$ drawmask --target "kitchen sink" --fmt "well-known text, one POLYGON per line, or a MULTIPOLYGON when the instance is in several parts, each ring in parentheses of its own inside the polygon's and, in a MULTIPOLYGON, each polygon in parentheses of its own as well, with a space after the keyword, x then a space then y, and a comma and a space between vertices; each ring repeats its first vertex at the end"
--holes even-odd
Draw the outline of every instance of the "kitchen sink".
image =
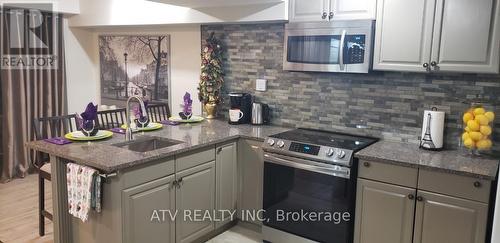
POLYGON ((179 141, 166 138, 149 136, 147 137, 141 137, 137 139, 116 144, 113 144, 113 146, 124 148, 132 151, 141 152, 146 152, 155 150, 172 146, 183 143, 182 141, 179 141))

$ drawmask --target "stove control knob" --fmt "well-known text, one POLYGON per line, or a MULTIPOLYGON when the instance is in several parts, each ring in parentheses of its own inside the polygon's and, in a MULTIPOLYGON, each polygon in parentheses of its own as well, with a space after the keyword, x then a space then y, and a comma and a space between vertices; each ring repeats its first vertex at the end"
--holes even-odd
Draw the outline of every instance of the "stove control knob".
POLYGON ((344 150, 340 150, 340 149, 336 151, 336 154, 337 158, 342 159, 344 158, 346 154, 344 150))
POLYGON ((279 148, 283 148, 285 144, 283 140, 279 140, 277 143, 277 145, 279 148))
POLYGON ((276 142, 272 139, 268 139, 268 141, 267 142, 269 146, 273 146, 275 143, 276 142))
POLYGON ((333 148, 330 148, 324 153, 329 157, 333 156, 335 152, 333 148))

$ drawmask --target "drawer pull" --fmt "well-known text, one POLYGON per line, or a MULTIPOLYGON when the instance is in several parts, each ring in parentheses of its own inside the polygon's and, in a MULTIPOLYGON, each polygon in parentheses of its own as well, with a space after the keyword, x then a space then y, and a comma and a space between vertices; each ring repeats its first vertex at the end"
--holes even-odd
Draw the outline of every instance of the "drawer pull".
POLYGON ((473 185, 475 185, 473 186, 477 188, 481 187, 481 183, 479 181, 475 181, 473 185))
POLYGON ((326 19, 328 15, 327 14, 326 12, 323 12, 322 17, 321 15, 322 19, 326 19))
POLYGON ((414 195, 413 194, 409 194, 408 197, 409 200, 413 200, 414 199, 414 195))
POLYGON ((370 167, 370 163, 369 162, 365 162, 362 164, 366 167, 370 167))
POLYGON ((416 199, 418 201, 423 201, 424 200, 422 196, 417 196, 416 199))

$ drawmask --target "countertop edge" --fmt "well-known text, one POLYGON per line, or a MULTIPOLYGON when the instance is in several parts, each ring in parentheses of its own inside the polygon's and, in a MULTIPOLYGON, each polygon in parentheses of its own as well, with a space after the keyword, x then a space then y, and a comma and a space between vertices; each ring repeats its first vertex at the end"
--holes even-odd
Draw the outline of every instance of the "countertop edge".
MULTIPOLYGON (((410 162, 404 161, 387 159, 378 157, 356 154, 355 153, 355 157, 359 159, 363 159, 370 160, 374 162, 379 162, 381 163, 397 165, 407 167, 422 169, 427 170, 431 170, 441 172, 448 173, 465 176, 481 179, 492 181, 496 180, 496 175, 489 175, 479 174, 472 172, 454 170, 426 165, 415 164, 410 162)), ((498 171, 498 164, 497 169, 498 171)))
MULTIPOLYGON (((68 154, 60 153, 57 151, 50 150, 38 145, 32 141, 26 142, 25 145, 27 148, 45 153, 61 158, 65 160, 73 161, 79 163, 95 168, 104 173, 113 173, 121 170, 133 168, 133 167, 147 164, 156 161, 198 149, 242 138, 243 139, 248 139, 262 142, 266 139, 247 135, 234 135, 222 139, 218 139, 202 144, 195 145, 185 148, 180 149, 156 156, 152 156, 144 159, 137 162, 132 162, 111 167, 104 167, 104 166, 95 164, 90 161, 81 159, 76 157, 69 156, 68 154)), ((104 146, 110 146, 109 144, 104 146)))

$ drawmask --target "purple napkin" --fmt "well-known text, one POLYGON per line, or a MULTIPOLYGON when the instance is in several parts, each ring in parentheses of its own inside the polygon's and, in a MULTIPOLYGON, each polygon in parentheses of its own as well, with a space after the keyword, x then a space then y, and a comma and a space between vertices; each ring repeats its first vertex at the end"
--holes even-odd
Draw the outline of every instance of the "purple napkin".
POLYGON ((92 102, 90 102, 87 106, 85 111, 84 112, 80 114, 83 119, 87 121, 92 121, 96 120, 97 116, 97 105, 94 106, 92 102))
POLYGON ((60 137, 52 137, 54 138, 49 138, 43 140, 45 141, 53 144, 62 145, 72 143, 72 142, 64 138, 60 137))
POLYGON ((190 97, 190 93, 186 92, 183 98, 184 102, 183 106, 183 110, 184 114, 192 114, 192 99, 190 97))
POLYGON ((168 120, 165 120, 158 122, 165 125, 170 125, 174 126, 180 124, 179 122, 172 121, 168 120))
MULTIPOLYGON (((134 115, 136 119, 141 119, 146 116, 143 113, 142 115, 142 110, 140 105, 138 104, 132 108, 134 115)), ((144 101, 143 104, 144 104, 144 108, 147 110, 148 105, 148 101, 144 101)))
POLYGON ((124 134, 125 134, 125 129, 119 128, 113 128, 109 129, 109 130, 115 133, 124 134))

